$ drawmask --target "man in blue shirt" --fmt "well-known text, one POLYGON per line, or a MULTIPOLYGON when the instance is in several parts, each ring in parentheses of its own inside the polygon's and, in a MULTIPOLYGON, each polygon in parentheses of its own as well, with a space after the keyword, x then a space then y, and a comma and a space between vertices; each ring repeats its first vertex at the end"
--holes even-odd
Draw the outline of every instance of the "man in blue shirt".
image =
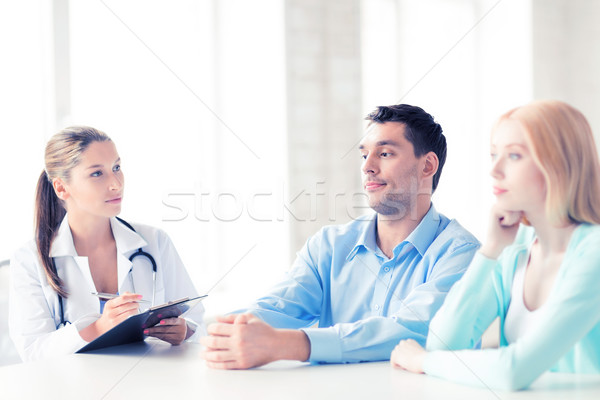
POLYGON ((403 104, 379 108, 366 117, 370 122, 366 134, 358 147, 362 157, 363 185, 374 213, 344 225, 326 226, 310 239, 298 254, 286 280, 275 287, 270 294, 260 299, 244 314, 226 315, 208 327, 209 336, 200 339, 205 348, 203 355, 209 368, 244 369, 283 359, 331 363, 388 360, 395 345, 402 339, 412 338, 424 346, 430 321, 442 304, 449 289, 462 276, 479 245, 477 239, 456 222, 438 213, 431 203, 431 195, 436 189, 446 156, 446 141, 440 125, 421 108, 403 104))

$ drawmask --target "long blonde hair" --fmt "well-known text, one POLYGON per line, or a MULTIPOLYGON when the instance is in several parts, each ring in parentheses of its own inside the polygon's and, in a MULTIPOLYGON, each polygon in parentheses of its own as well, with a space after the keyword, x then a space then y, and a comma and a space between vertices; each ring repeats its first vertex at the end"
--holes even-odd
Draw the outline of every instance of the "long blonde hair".
POLYGON ((573 107, 563 102, 554 100, 541 100, 510 110, 499 118, 498 123, 504 120, 515 120, 526 130, 526 138, 532 149, 534 159, 544 176, 547 189, 546 212, 551 222, 559 227, 569 223, 587 223, 600 224, 600 166, 596 147, 590 125, 582 113, 573 107))
POLYGON ((102 142, 112 140, 104 133, 91 127, 81 126, 73 126, 64 129, 51 137, 46 146, 45 153, 45 168, 39 176, 36 190, 35 211, 34 221, 36 246, 49 284, 63 297, 69 296, 66 291, 49 254, 52 242, 55 237, 60 224, 66 213, 63 203, 56 195, 52 183, 55 178, 60 178, 68 182, 71 176, 71 170, 80 163, 82 154, 93 142, 102 142))

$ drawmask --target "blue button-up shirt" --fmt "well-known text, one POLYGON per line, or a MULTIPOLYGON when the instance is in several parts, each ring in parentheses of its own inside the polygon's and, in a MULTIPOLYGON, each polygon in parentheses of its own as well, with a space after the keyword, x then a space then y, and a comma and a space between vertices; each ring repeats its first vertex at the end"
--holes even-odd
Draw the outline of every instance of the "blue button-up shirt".
POLYGON ((412 338, 425 345, 429 322, 442 304, 449 289, 464 273, 479 245, 477 239, 456 222, 438 213, 432 205, 416 229, 402 242, 395 246, 392 259, 385 256, 376 243, 376 213, 343 225, 325 227, 309 239, 297 256, 286 280, 275 286, 269 295, 258 300, 248 311, 276 328, 302 328, 309 338, 311 345, 310 362, 350 362, 386 360, 400 339, 412 338), (318 327, 310 327, 318 323, 318 327))

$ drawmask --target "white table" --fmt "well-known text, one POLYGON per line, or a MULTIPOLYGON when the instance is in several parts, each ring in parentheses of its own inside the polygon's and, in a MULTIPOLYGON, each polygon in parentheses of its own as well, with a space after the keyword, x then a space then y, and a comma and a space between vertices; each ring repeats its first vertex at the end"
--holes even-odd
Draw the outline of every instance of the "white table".
POLYGON ((386 362, 338 365, 313 365, 297 362, 276 362, 261 368, 244 371, 224 371, 208 369, 199 354, 202 347, 196 344, 173 346, 151 339, 146 342, 101 350, 93 354, 75 354, 37 362, 0 367, 0 399, 182 399, 320 399, 456 399, 600 399, 600 375, 545 374, 528 391, 516 392, 492 391, 461 386, 423 375, 417 375, 394 369, 386 362))

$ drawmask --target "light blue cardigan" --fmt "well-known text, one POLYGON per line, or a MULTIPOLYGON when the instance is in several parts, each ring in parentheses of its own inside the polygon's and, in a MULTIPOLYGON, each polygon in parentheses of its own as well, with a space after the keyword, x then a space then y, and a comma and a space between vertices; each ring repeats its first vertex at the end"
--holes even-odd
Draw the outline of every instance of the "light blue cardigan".
POLYGON ((512 281, 518 258, 527 254, 527 247, 532 241, 534 233, 532 228, 521 228, 514 244, 505 249, 498 260, 489 259, 477 253, 464 276, 450 291, 443 305, 431 322, 427 343, 428 352, 424 364, 424 370, 427 374, 463 384, 513 390, 525 388, 547 370, 558 372, 600 373, 600 225, 582 224, 574 231, 563 260, 548 298, 540 310, 538 324, 519 340, 509 345, 504 336, 504 320, 510 301, 512 281), (498 315, 500 319, 500 349, 473 350, 485 330, 498 315))

